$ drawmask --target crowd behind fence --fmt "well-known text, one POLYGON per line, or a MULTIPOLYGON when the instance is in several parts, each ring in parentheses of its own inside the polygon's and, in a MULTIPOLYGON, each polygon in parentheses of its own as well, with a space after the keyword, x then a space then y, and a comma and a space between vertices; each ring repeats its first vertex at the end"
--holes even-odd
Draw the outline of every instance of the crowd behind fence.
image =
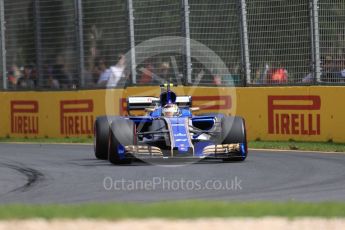
POLYGON ((116 87, 122 87, 128 85, 155 85, 167 81, 188 85, 219 86, 300 85, 314 85, 318 84, 337 85, 345 84, 345 1, 340 0, 211 0, 17 0, 0 0, 0 68, 1 90, 50 90, 116 87))

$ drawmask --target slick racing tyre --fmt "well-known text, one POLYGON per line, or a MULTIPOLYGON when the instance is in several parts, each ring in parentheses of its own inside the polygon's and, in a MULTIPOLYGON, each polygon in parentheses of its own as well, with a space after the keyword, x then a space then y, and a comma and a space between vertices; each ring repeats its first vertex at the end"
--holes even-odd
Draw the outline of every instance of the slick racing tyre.
POLYGON ((121 118, 117 118, 112 122, 109 134, 109 138, 108 159, 112 164, 130 164, 132 159, 126 158, 125 153, 125 146, 132 145, 134 145, 135 135, 136 130, 135 129, 135 125, 133 121, 127 119, 121 118))
POLYGON ((110 124, 116 117, 112 117, 102 116, 101 117, 97 117, 94 123, 94 151, 96 159, 100 159, 104 160, 108 159, 108 147, 110 124))
POLYGON ((222 118, 221 125, 221 143, 224 144, 235 144, 239 143, 245 146, 239 150, 241 151, 240 155, 232 158, 226 158, 222 160, 227 161, 243 161, 246 159, 247 155, 247 145, 246 132, 244 119, 242 117, 232 116, 225 116, 222 118))
POLYGON ((95 157, 98 159, 103 159, 103 160, 107 159, 108 153, 109 126, 108 119, 105 115, 101 117, 97 117, 95 122, 94 125, 94 147, 95 157))

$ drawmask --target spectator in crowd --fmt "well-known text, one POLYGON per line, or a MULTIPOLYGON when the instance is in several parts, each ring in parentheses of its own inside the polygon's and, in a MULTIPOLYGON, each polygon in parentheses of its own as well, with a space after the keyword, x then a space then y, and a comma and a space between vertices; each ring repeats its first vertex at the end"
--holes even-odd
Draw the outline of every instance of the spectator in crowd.
POLYGON ((154 83, 153 79, 157 77, 153 76, 156 75, 152 72, 154 71, 154 67, 151 63, 147 63, 144 68, 141 68, 140 70, 142 73, 138 82, 140 84, 150 84, 154 83))
POLYGON ((31 65, 28 65, 24 66, 24 67, 22 76, 18 79, 17 84, 17 88, 20 89, 34 89, 35 87, 35 83, 32 77, 33 67, 31 65))
POLYGON ((345 68, 343 70, 342 69, 340 73, 341 79, 340 80, 341 82, 345 82, 345 68))
POLYGON ((328 55, 324 58, 322 58, 322 71, 321 80, 324 82, 335 82, 339 81, 340 73, 341 72, 340 69, 337 69, 337 65, 336 60, 334 60, 332 56, 328 55))
POLYGON ((108 81, 109 81, 110 77, 112 73, 110 69, 108 67, 104 58, 99 58, 96 62, 96 68, 97 66, 96 72, 96 74, 97 72, 99 77, 97 83, 98 86, 106 86, 108 81))
POLYGON ((65 69, 63 64, 55 64, 54 66, 53 64, 52 74, 52 78, 50 79, 56 79, 58 82, 60 87, 64 89, 72 87, 71 86, 71 79, 69 75, 65 72, 65 69))
POLYGON ((53 78, 59 81, 60 88, 64 89, 75 88, 78 82, 74 81, 77 79, 73 79, 73 75, 71 72, 72 68, 73 69, 71 61, 70 56, 63 52, 57 55, 55 64, 53 66, 53 78))
POLYGON ((240 65, 239 63, 230 63, 228 64, 229 68, 227 69, 220 67, 214 69, 213 72, 213 84, 218 85, 231 86, 235 86, 236 84, 241 82, 240 65))
POLYGON ((18 80, 21 76, 21 72, 17 65, 16 66, 15 64, 11 66, 7 76, 9 84, 8 87, 11 89, 16 89, 18 80))
POLYGON ((253 84, 261 84, 262 82, 261 78, 259 77, 261 77, 261 73, 260 68, 258 68, 255 70, 255 74, 254 77, 252 81, 253 84))
POLYGON ((278 66, 278 68, 272 68, 269 70, 267 75, 268 83, 275 84, 281 84, 288 83, 288 73, 285 67, 280 63, 278 66))
POLYGON ((205 75, 205 70, 202 68, 197 70, 199 71, 196 73, 196 77, 194 83, 197 85, 201 82, 205 75))
POLYGON ((233 64, 229 64, 230 68, 229 71, 229 75, 225 75, 223 79, 223 84, 230 86, 233 86, 237 84, 242 82, 241 75, 241 68, 239 63, 235 63, 233 64))
MULTIPOLYGON (((207 68, 200 63, 196 63, 194 66, 193 71, 193 77, 194 75, 193 84, 199 85, 197 84, 210 85, 218 85, 222 80, 220 76, 217 71, 213 68, 211 67, 207 68)), ((230 78, 230 76, 223 76, 226 78, 230 78)))
POLYGON ((157 81, 157 80, 161 83, 164 83, 168 81, 171 82, 169 71, 170 69, 170 64, 167 62, 162 62, 159 67, 158 70, 158 74, 157 74, 159 79, 154 79, 157 81))
POLYGON ((217 85, 218 86, 222 84, 222 80, 220 74, 219 74, 217 69, 213 69, 211 70, 212 78, 212 83, 213 85, 217 85))
POLYGON ((305 76, 303 77, 302 82, 305 83, 313 83, 315 81, 315 77, 313 73, 311 72, 310 72, 305 76))
POLYGON ((345 55, 344 55, 341 60, 340 63, 340 76, 341 80, 339 81, 344 82, 345 82, 345 55))
POLYGON ((14 75, 13 69, 12 71, 11 69, 8 73, 8 74, 7 78, 9 83, 8 87, 11 89, 17 88, 16 87, 17 83, 17 79, 14 75))
POLYGON ((49 64, 45 64, 43 67, 44 81, 43 83, 44 87, 45 87, 53 89, 59 89, 60 87, 59 81, 54 77, 53 70, 53 66, 52 66, 49 64))
POLYGON ((33 81, 34 81, 34 85, 37 86, 38 82, 37 77, 37 72, 36 68, 33 68, 31 72, 31 76, 30 76, 33 81))
POLYGON ((312 83, 316 81, 315 76, 315 74, 313 72, 313 64, 314 66, 313 62, 310 62, 309 64, 310 68, 309 73, 302 78, 302 83, 312 83))
MULTIPOLYGON (((326 57, 322 58, 322 60, 321 64, 322 68, 321 81, 326 82, 345 82, 345 57, 339 59, 335 59, 328 55, 326 57)), ((314 75, 311 70, 302 80, 303 83, 311 83, 315 81, 315 75, 314 75)))
POLYGON ((255 73, 255 77, 253 81, 254 84, 266 84, 268 83, 268 79, 267 79, 269 71, 270 71, 270 65, 269 63, 265 63, 263 67, 258 67, 255 73))
POLYGON ((107 87, 115 87, 122 84, 127 81, 126 70, 126 59, 124 54, 120 53, 118 56, 117 64, 114 66, 110 66, 111 74, 107 83, 107 87))

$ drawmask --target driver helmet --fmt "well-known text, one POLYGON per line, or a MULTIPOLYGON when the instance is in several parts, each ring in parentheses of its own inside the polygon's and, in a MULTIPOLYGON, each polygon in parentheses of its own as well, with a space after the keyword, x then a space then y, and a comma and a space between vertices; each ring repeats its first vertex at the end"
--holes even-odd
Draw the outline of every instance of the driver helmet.
POLYGON ((162 110, 163 116, 168 117, 172 117, 178 115, 179 110, 177 105, 175 104, 169 103, 165 105, 162 110))

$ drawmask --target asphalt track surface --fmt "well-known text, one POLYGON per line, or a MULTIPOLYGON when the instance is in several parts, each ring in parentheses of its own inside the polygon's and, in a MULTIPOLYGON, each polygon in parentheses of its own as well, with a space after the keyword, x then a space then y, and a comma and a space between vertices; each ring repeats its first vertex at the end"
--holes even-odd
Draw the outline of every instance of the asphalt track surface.
POLYGON ((125 166, 115 166, 105 161, 95 159, 93 153, 93 147, 89 145, 33 144, 12 144, 2 143, 0 147, 0 203, 69 203, 90 202, 137 201, 146 202, 168 200, 193 199, 220 200, 259 200, 282 201, 290 200, 305 201, 345 201, 345 153, 327 153, 251 150, 246 162, 225 163, 218 161, 208 161, 192 164, 185 164, 170 162, 164 165, 154 165, 138 162, 125 166))

